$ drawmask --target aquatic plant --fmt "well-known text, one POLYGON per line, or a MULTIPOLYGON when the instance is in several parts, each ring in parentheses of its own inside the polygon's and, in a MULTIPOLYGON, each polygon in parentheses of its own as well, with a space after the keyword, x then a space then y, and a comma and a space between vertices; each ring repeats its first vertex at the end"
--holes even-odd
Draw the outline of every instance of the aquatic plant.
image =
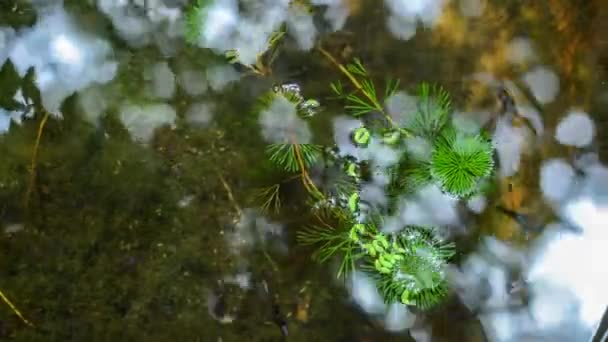
POLYGON ((444 267, 446 263, 454 254, 454 244, 445 242, 438 239, 434 227, 406 226, 396 237, 392 247, 395 262, 390 267, 383 269, 378 269, 378 265, 374 265, 377 271, 374 275, 377 280, 380 292, 388 302, 400 301, 405 304, 411 304, 423 309, 429 308, 437 304, 445 295, 447 291, 447 284, 444 273, 444 267))
MULTIPOLYGON (((440 239, 438 231, 441 227, 406 226, 397 232, 389 233, 381 231, 385 216, 390 214, 391 204, 384 208, 366 206, 361 199, 361 187, 369 176, 371 163, 343 153, 338 146, 330 147, 286 141, 269 145, 266 150, 270 161, 285 172, 298 173, 303 185, 311 196, 310 204, 316 223, 297 231, 297 239, 302 245, 314 246, 313 259, 322 263, 334 258, 339 260, 337 276, 344 277, 355 269, 366 271, 375 279, 379 290, 387 303, 398 302, 427 310, 442 301, 448 291, 444 270, 454 252, 454 244, 440 239), (331 186, 317 186, 309 175, 309 170, 320 162, 327 167, 337 168, 342 176, 331 186)), ((364 150, 376 146, 387 146, 399 156, 397 163, 387 168, 391 180, 388 186, 389 202, 395 203, 397 199, 414 193, 421 185, 435 183, 445 192, 460 199, 478 191, 480 182, 490 175, 494 167, 492 143, 478 134, 462 132, 452 125, 449 117, 451 100, 448 92, 439 86, 424 83, 419 86, 416 105, 411 113, 403 113, 406 119, 398 123, 383 104, 398 92, 399 80, 388 80, 380 90, 371 79, 370 74, 359 59, 345 66, 339 63, 323 48, 318 49, 343 73, 350 82, 350 87, 338 81, 330 85, 339 100, 344 101, 344 107, 353 117, 364 118, 362 126, 353 128, 350 137, 354 146, 364 150), (415 140, 429 144, 429 154, 416 153, 406 147, 415 140)), ((301 96, 297 87, 282 86, 263 96, 260 101, 264 109, 276 96, 282 96, 295 105, 300 113, 301 105, 307 101, 301 96)), ((279 184, 264 191, 267 198, 261 206, 268 207, 277 202, 279 184)))
POLYGON ((332 83, 331 88, 338 98, 345 101, 344 108, 353 116, 358 117, 375 112, 380 113, 391 126, 391 128, 406 135, 409 135, 408 131, 395 123, 382 104, 384 99, 388 98, 397 92, 399 85, 399 80, 388 79, 385 83, 383 95, 380 99, 380 93, 374 83, 369 76, 368 72, 359 59, 355 59, 354 62, 345 66, 337 62, 332 55, 323 48, 319 47, 319 51, 337 67, 348 79, 355 88, 355 91, 347 91, 342 82, 338 81, 332 83))
POLYGON ((426 138, 433 139, 445 128, 448 123, 451 102, 449 94, 442 88, 436 85, 432 86, 427 83, 422 83, 419 88, 418 95, 417 110, 413 113, 412 117, 408 119, 405 125, 409 130, 415 134, 426 138))
POLYGON ((276 164, 283 167, 286 171, 293 172, 301 171, 304 168, 308 168, 314 164, 318 157, 322 149, 321 146, 312 144, 304 144, 290 143, 288 144, 272 144, 267 147, 266 152, 269 156, 270 160, 276 164))
POLYGON ((432 156, 431 163, 431 173, 436 182, 440 185, 443 190, 457 197, 463 197, 472 194, 476 189, 481 179, 488 176, 493 169, 493 151, 491 142, 486 140, 479 135, 468 134, 468 135, 458 133, 455 129, 446 129, 437 140, 432 156))
MULTIPOLYGON (((285 127, 274 127, 272 137, 277 140, 266 147, 265 152, 272 163, 287 172, 298 173, 302 183, 307 191, 318 199, 322 197, 321 193, 311 178, 308 171, 318 160, 323 151, 323 146, 301 141, 307 135, 297 131, 299 127, 290 127, 299 122, 295 121, 290 123, 281 122, 285 127)), ((299 87, 293 83, 275 87, 270 91, 260 97, 255 112, 263 113, 270 109, 278 101, 289 106, 279 106, 278 109, 295 110, 295 115, 307 118, 313 116, 318 104, 315 100, 305 99, 301 96, 299 87)), ((255 197, 263 203, 262 208, 266 210, 273 206, 276 212, 280 206, 280 184, 274 184, 269 187, 261 189, 255 197)), ((282 112, 279 114, 288 114, 282 112)))
POLYGON ((337 276, 341 277, 349 273, 355 269, 355 263, 363 254, 358 248, 359 241, 352 238, 352 230, 353 224, 344 213, 333 212, 336 217, 336 225, 330 225, 318 216, 320 223, 301 229, 296 233, 299 244, 318 247, 311 257, 321 263, 328 261, 330 258, 335 256, 340 259, 337 276))

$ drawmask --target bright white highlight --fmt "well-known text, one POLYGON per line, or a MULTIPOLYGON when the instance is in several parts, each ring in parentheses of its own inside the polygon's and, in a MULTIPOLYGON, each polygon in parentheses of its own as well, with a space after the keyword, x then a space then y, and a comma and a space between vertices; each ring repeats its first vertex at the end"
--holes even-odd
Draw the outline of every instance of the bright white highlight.
POLYGON ((591 144, 595 135, 595 127, 593 122, 586 113, 579 111, 571 111, 566 117, 561 120, 556 129, 555 137, 561 144, 579 147, 584 147, 591 144))
POLYGON ((73 41, 69 40, 64 33, 52 40, 51 47, 51 51, 52 57, 56 58, 59 62, 67 64, 77 64, 81 63, 82 59, 82 55, 76 46, 73 41))

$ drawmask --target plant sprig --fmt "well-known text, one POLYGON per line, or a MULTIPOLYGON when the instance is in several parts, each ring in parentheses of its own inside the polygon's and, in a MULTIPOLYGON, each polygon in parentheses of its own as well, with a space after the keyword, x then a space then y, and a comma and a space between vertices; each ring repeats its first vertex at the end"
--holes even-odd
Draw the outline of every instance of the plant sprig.
MULTIPOLYGON (((323 146, 306 144, 273 144, 266 150, 272 162, 287 172, 299 172, 303 184, 314 200, 309 203, 314 212, 326 215, 318 223, 300 230, 296 233, 299 244, 314 246, 313 260, 323 263, 336 256, 339 260, 338 277, 343 277, 357 268, 370 272, 375 280, 378 289, 387 303, 399 302, 427 310, 440 303, 447 295, 448 287, 445 275, 445 267, 454 254, 454 244, 439 240, 435 228, 422 226, 405 226, 398 232, 390 234, 381 231, 382 213, 390 212, 394 201, 388 203, 384 209, 374 207, 364 210, 361 191, 370 171, 370 163, 336 153, 323 153, 323 146), (344 177, 337 179, 327 193, 322 193, 312 181, 308 171, 318 160, 321 155, 333 161, 326 165, 339 168, 344 177)), ((387 81, 383 92, 376 88, 368 71, 358 58, 346 65, 339 64, 328 52, 320 48, 321 52, 345 75, 355 89, 349 93, 340 81, 331 84, 332 91, 345 102, 345 107, 355 118, 375 112, 383 115, 388 123, 388 127, 365 123, 351 132, 352 143, 359 149, 371 148, 377 138, 401 155, 397 164, 388 168, 390 178, 387 195, 394 199, 413 194, 420 186, 434 182, 447 192, 461 199, 477 190, 479 182, 491 173, 493 148, 490 142, 481 135, 460 132, 450 123, 451 100, 448 93, 441 87, 423 83, 419 86, 416 106, 398 126, 382 105, 387 98, 397 94, 399 81, 387 81), (420 148, 409 144, 423 143, 420 148)), ((282 94, 296 105, 305 100, 290 87, 282 87, 282 94)))
POLYGON ((417 109, 415 113, 412 113, 412 117, 406 125, 409 130, 420 136, 431 139, 435 139, 440 132, 447 126, 449 118, 449 113, 451 109, 451 100, 449 95, 446 90, 436 85, 430 85, 424 81, 419 87, 418 94, 417 109))
POLYGON ((351 239, 348 231, 339 230, 323 222, 321 224, 307 227, 299 230, 296 234, 298 242, 302 245, 316 246, 316 250, 313 253, 313 258, 321 263, 327 262, 332 257, 337 256, 340 258, 339 269, 338 267, 337 278, 343 278, 355 269, 356 260, 360 258, 362 254, 357 252, 358 246, 357 242, 351 239))
MULTIPOLYGON (((351 111, 351 114, 356 117, 374 112, 378 112, 383 116, 393 129, 397 130, 406 136, 411 135, 408 130, 399 126, 387 112, 382 104, 383 102, 378 98, 376 88, 367 71, 359 59, 355 59, 354 62, 345 66, 339 63, 331 54, 321 47, 318 47, 319 51, 346 76, 354 87, 356 88, 354 92, 347 94, 344 89, 341 83, 332 83, 331 88, 337 96, 346 100, 345 108, 351 111)), ((397 80, 387 80, 385 88, 385 99, 393 95, 397 90, 399 83, 397 80)))
POLYGON ((284 144, 276 143, 267 145, 266 152, 269 156, 270 161, 281 167, 286 171, 291 172, 300 172, 304 169, 310 168, 318 159, 322 151, 322 146, 314 144, 306 144, 288 143, 284 144), (298 150, 303 162, 299 164, 298 150))
POLYGON ((278 213, 281 207, 280 188, 280 184, 273 184, 273 185, 260 189, 255 195, 256 199, 257 199, 261 202, 261 206, 262 212, 266 213, 272 210, 274 213, 278 213))

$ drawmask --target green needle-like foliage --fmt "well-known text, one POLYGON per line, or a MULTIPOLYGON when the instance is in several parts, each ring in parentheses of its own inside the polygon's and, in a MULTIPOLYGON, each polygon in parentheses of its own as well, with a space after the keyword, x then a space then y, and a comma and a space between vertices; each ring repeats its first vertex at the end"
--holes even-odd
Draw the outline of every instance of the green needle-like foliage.
POLYGON ((493 156, 493 148, 491 142, 484 139, 479 135, 465 134, 458 133, 452 128, 445 131, 437 140, 431 159, 431 173, 434 179, 441 187, 446 192, 460 198, 468 196, 477 190, 479 184, 482 179, 490 175, 494 167, 493 156))
POLYGON ((448 122, 451 103, 449 94, 442 88, 436 85, 432 86, 427 83, 422 83, 419 88, 417 111, 411 114, 414 116, 406 123, 406 128, 410 131, 420 136, 433 139, 441 132, 448 122))
POLYGON ((278 213, 281 207, 280 188, 280 184, 275 184, 261 189, 255 194, 256 199, 261 203, 261 208, 264 213, 268 213, 269 211, 273 211, 274 213, 278 213))
POLYGON ((185 38, 188 43, 192 44, 196 44, 200 36, 204 20, 204 16, 206 15, 206 10, 211 0, 197 0, 195 4, 186 10, 185 15, 185 38))
POLYGON ((368 72, 359 59, 355 59, 353 63, 346 65, 344 72, 348 73, 352 82, 356 82, 355 86, 357 89, 351 92, 347 92, 344 88, 341 82, 338 81, 331 84, 331 88, 338 98, 344 99, 346 102, 345 109, 352 115, 356 117, 362 116, 371 112, 378 112, 383 113, 384 109, 382 104, 385 99, 393 95, 398 89, 399 81, 391 79, 387 80, 384 87, 384 92, 378 91, 368 72))
POLYGON ((337 275, 338 278, 344 277, 354 269, 356 260, 363 255, 358 250, 358 242, 352 239, 349 234, 350 232, 346 227, 351 227, 344 222, 337 224, 338 228, 335 228, 324 222, 321 224, 305 228, 298 231, 296 237, 299 244, 304 245, 313 245, 318 247, 311 257, 321 263, 324 263, 334 256, 340 257, 340 264, 337 275))
POLYGON ((301 171, 300 160, 305 168, 311 167, 317 160, 322 151, 322 146, 313 144, 277 144, 270 144, 266 149, 266 153, 268 154, 271 161, 278 166, 289 172, 296 172, 301 171))
POLYGON ((389 203, 397 204, 403 195, 411 195, 413 194, 422 187, 430 183, 432 179, 430 168, 430 162, 416 158, 404 153, 399 163, 390 169, 390 174, 391 178, 387 189, 389 197, 394 201, 389 203))
POLYGON ((413 193, 422 187, 428 184, 432 181, 431 171, 431 167, 430 163, 422 161, 412 160, 409 163, 408 168, 403 171, 403 173, 399 174, 399 180, 400 188, 403 189, 403 193, 409 194, 413 193))

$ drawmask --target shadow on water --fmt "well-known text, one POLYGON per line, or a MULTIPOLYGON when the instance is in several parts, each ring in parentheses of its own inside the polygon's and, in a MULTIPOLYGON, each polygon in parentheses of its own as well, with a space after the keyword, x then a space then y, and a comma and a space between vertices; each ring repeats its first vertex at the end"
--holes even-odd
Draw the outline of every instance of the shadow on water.
MULTIPOLYGON (((255 207, 254 190, 281 177, 265 163, 257 120, 250 113, 257 95, 279 82, 298 82, 305 96, 322 100, 325 112, 312 120, 320 142, 331 141, 331 113, 339 114, 339 104, 329 100, 329 83, 341 75, 316 52, 302 53, 286 47, 274 65, 275 75, 266 79, 250 77, 212 97, 217 110, 216 121, 204 129, 178 124, 177 129, 161 128, 147 146, 134 143, 113 109, 97 126, 82 118, 75 94, 63 103, 63 120, 50 119, 45 129, 37 161, 37 177, 31 198, 23 199, 28 186, 31 155, 42 112, 0 137, 0 221, 4 229, 0 238, 0 288, 36 327, 26 326, 0 302, 0 340, 39 341, 121 340, 252 341, 414 341, 408 334, 388 334, 379 322, 359 311, 328 267, 315 265, 310 259, 310 251, 295 244, 294 232, 308 221, 301 204, 305 194, 297 184, 284 190, 285 211, 268 219, 283 224, 283 237, 251 245, 235 243, 235 225, 246 208, 255 207), (247 273, 244 285, 229 277, 247 273)), ((558 72, 562 90, 557 100, 542 108, 545 130, 552 132, 561 114, 573 106, 581 106, 594 115, 599 133, 608 130, 606 69, 608 65, 608 7, 596 1, 553 0, 531 4, 515 1, 481 1, 487 6, 483 16, 468 20, 460 15, 454 2, 449 4, 434 29, 419 28, 415 37, 405 42, 393 38, 385 26, 385 8, 376 1, 349 0, 355 11, 343 31, 322 36, 326 48, 344 61, 358 56, 378 79, 388 76, 400 78, 405 90, 412 90, 421 80, 439 83, 452 93, 455 108, 469 110, 495 103, 494 95, 481 89, 469 76, 482 70, 502 79, 517 79, 522 71, 505 60, 506 46, 512 36, 524 35, 537 42, 538 59, 558 72)), ((487 207, 502 206, 511 212, 545 219, 552 216, 542 200, 537 178, 541 158, 571 153, 547 138, 541 145, 522 158, 520 173, 500 182, 487 207)), ((444 305, 419 320, 432 326, 432 341, 487 341, 478 318, 453 294, 444 305)), ((66 7, 87 18, 96 18, 112 37, 122 62, 118 77, 118 92, 136 97, 144 64, 162 58, 153 47, 126 50, 126 46, 89 4, 66 0, 66 7)), ((520 221, 490 208, 480 216, 468 218, 469 234, 459 238, 460 260, 473 251, 480 237, 487 234, 520 246, 529 242, 520 221)), ((20 0, 0 3, 0 26, 24 27, 34 23, 35 12, 20 0)), ((178 56, 167 59, 172 67, 184 63, 203 67, 218 60, 207 52, 180 46, 178 56)), ((8 109, 19 79, 7 62, 0 73, 0 105, 8 109)), ((179 89, 170 103, 181 116, 193 99, 179 89)), ((608 161, 606 138, 597 146, 602 161, 608 161)), ((32 88, 31 80, 23 83, 24 90, 32 88)))

